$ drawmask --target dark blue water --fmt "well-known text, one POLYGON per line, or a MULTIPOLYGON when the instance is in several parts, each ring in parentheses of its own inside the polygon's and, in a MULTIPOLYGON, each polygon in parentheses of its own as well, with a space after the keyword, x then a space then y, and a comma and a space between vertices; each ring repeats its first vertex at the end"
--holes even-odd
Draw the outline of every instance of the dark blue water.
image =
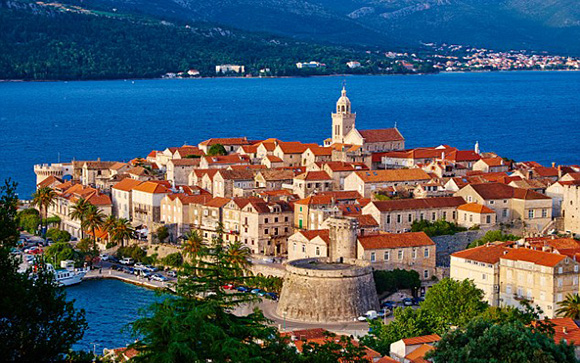
MULTIPOLYGON (((34 189, 33 164, 60 160, 112 159, 123 160, 146 155, 150 150, 181 145, 185 142, 195 144, 210 137, 243 135, 253 138, 275 137, 280 139, 319 142, 330 136, 330 114, 340 93, 343 77, 322 77, 318 78, 270 79, 222 79, 18 83, 0 83, 0 143, 2 150, 0 161, 0 178, 11 176, 19 182, 21 198, 26 198, 34 189)), ((360 76, 346 77, 348 94, 358 115, 356 124, 359 129, 390 127, 396 122, 406 139, 409 147, 434 145, 444 143, 463 148, 471 148, 478 139, 483 151, 495 151, 517 160, 535 160, 542 163, 578 163, 580 124, 580 72, 507 72, 499 73, 447 74, 419 76, 360 76)))
POLYGON ((158 296, 155 291, 116 280, 89 280, 66 289, 68 300, 76 299, 75 307, 85 309, 86 317, 89 327, 82 340, 75 345, 75 350, 93 350, 93 344, 96 344, 96 351, 101 355, 103 348, 112 348, 123 347, 135 341, 126 326, 140 317, 140 310, 147 307, 156 301, 160 301, 169 295, 158 296))

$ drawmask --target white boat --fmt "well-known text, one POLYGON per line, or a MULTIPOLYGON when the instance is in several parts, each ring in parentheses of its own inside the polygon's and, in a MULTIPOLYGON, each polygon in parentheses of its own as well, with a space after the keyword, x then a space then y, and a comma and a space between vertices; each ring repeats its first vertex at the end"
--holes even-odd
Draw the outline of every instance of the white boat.
POLYGON ((54 277, 59 286, 69 286, 80 283, 88 271, 88 269, 74 269, 74 262, 71 267, 70 263, 66 265, 66 268, 60 269, 55 269, 51 264, 47 264, 47 269, 54 274, 54 277))

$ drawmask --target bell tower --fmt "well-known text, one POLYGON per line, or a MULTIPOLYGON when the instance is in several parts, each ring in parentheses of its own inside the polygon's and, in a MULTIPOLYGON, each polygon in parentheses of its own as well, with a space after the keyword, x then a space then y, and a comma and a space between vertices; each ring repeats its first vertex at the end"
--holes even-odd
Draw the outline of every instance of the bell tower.
POLYGON ((344 85, 342 90, 341 95, 336 104, 336 112, 332 114, 332 143, 344 143, 344 138, 351 130, 355 128, 356 113, 351 113, 351 103, 346 94, 346 90, 344 85))

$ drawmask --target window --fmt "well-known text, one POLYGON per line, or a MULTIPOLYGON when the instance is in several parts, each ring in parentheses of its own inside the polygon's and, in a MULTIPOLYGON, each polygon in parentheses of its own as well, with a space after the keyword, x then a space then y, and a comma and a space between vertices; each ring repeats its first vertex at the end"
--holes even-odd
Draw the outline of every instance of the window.
POLYGON ((502 211, 502 215, 503 217, 507 217, 508 215, 508 211, 507 209, 503 209, 502 211))
POLYGON ((531 289, 527 289, 527 299, 530 300, 533 298, 532 291, 531 289))
POLYGON ((507 285, 506 288, 506 292, 507 294, 511 294, 512 290, 511 285, 507 285))
POLYGON ((545 292, 541 291, 540 294, 540 300, 543 301, 545 300, 545 292))
POLYGON ((304 244, 302 244, 302 252, 305 253, 306 251, 306 245, 304 244))
POLYGON ((428 279, 429 277, 429 272, 428 270, 424 270, 424 275, 423 273, 424 279, 428 279))
POLYGON ((415 259, 416 259, 417 255, 417 250, 414 248, 412 251, 412 258, 415 259))
POLYGON ((486 280, 487 275, 486 274, 482 274, 482 280, 486 280))
POLYGON ((542 218, 547 218, 547 211, 546 209, 542 209, 542 218))
POLYGON ((412 222, 412 214, 409 214, 408 217, 408 222, 412 222))
POLYGON ((454 211, 453 210, 452 215, 453 220, 455 220, 456 216, 456 211, 454 211))
POLYGON ((285 222, 288 222, 288 218, 287 215, 284 219, 285 222))
POLYGON ((424 248, 424 257, 427 258, 429 257, 429 248, 424 248))
POLYGON ((578 277, 576 276, 574 277, 573 278, 573 285, 577 285, 578 283, 578 277))
POLYGON ((432 215, 432 220, 435 221, 436 219, 436 212, 433 212, 432 215))
POLYGON ((528 212, 528 217, 531 219, 535 218, 534 217, 534 210, 532 209, 531 208, 528 212))
POLYGON ((469 221, 472 222, 473 222, 473 216, 471 213, 469 216, 469 221))
POLYGON ((399 250, 398 253, 398 259, 401 260, 403 259, 403 250, 399 250))
POLYGON ((265 223, 269 223, 269 219, 267 218, 265 218, 265 223))
POLYGON ((563 278, 558 278, 557 284, 558 282, 558 287, 560 287, 560 289, 563 285, 563 278))
POLYGON ((447 214, 447 213, 445 210, 443 213, 443 220, 446 220, 447 214))
POLYGON ((424 215, 422 212, 420 215, 420 220, 424 220, 424 215))
POLYGON ((580 266, 576 265, 574 267, 574 272, 578 272, 579 271, 579 267, 580 266))
POLYGON ((387 261, 390 259, 390 251, 385 251, 384 254, 384 260, 387 261))
POLYGON ((278 217, 275 217, 274 220, 275 223, 279 222, 278 221, 278 217))
POLYGON ((488 215, 486 217, 486 223, 489 224, 491 223, 491 217, 492 216, 488 215))
POLYGON ((316 256, 319 256, 320 254, 320 247, 318 246, 316 246, 315 252, 316 256))
POLYGON ((265 231, 264 232, 266 235, 269 234, 269 229, 267 228, 263 230, 265 231))
POLYGON ((558 273, 561 274, 563 273, 563 267, 559 267, 558 269, 558 273))
MULTIPOLYGON (((296 244, 294 241, 293 246, 293 250, 295 253, 296 249, 296 244)), ((247 244, 247 241, 246 242, 247 244)))
POLYGON ((563 296, 562 293, 558 293, 557 295, 556 302, 559 302, 563 300, 562 297, 563 296))
POLYGON ((399 213, 397 216, 397 223, 401 223, 401 216, 399 213))
POLYGON ((494 204, 494 202, 492 199, 489 203, 490 205, 493 204, 494 204))
POLYGON ((376 260, 376 254, 375 252, 371 252, 370 257, 371 262, 375 262, 376 260))
POLYGON ((391 220, 390 215, 387 215, 386 218, 386 223, 389 224, 391 223, 391 220))

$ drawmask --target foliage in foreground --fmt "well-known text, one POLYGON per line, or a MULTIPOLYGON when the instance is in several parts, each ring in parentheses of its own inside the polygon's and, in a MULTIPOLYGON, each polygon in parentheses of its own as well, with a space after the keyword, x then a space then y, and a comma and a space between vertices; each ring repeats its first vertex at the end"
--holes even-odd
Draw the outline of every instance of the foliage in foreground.
POLYGON ((8 252, 16 244, 19 234, 17 229, 16 214, 17 199, 15 195, 15 184, 7 182, 0 189, 0 284, 2 291, 0 295, 0 350, 4 361, 38 362, 57 361, 64 358, 74 343, 81 339, 87 326, 84 316, 84 311, 74 309, 74 302, 67 301, 64 290, 55 286, 53 276, 47 272, 42 261, 37 261, 38 271, 35 278, 26 273, 18 273, 18 261, 8 252))
POLYGON ((576 363, 574 346, 565 342, 555 343, 553 336, 536 330, 519 322, 500 323, 478 318, 468 323, 464 328, 452 331, 443 336, 441 340, 435 344, 436 349, 428 353, 427 357, 432 359, 436 363, 442 362, 449 363, 461 363, 465 362, 476 363, 501 362, 520 363, 576 363))

